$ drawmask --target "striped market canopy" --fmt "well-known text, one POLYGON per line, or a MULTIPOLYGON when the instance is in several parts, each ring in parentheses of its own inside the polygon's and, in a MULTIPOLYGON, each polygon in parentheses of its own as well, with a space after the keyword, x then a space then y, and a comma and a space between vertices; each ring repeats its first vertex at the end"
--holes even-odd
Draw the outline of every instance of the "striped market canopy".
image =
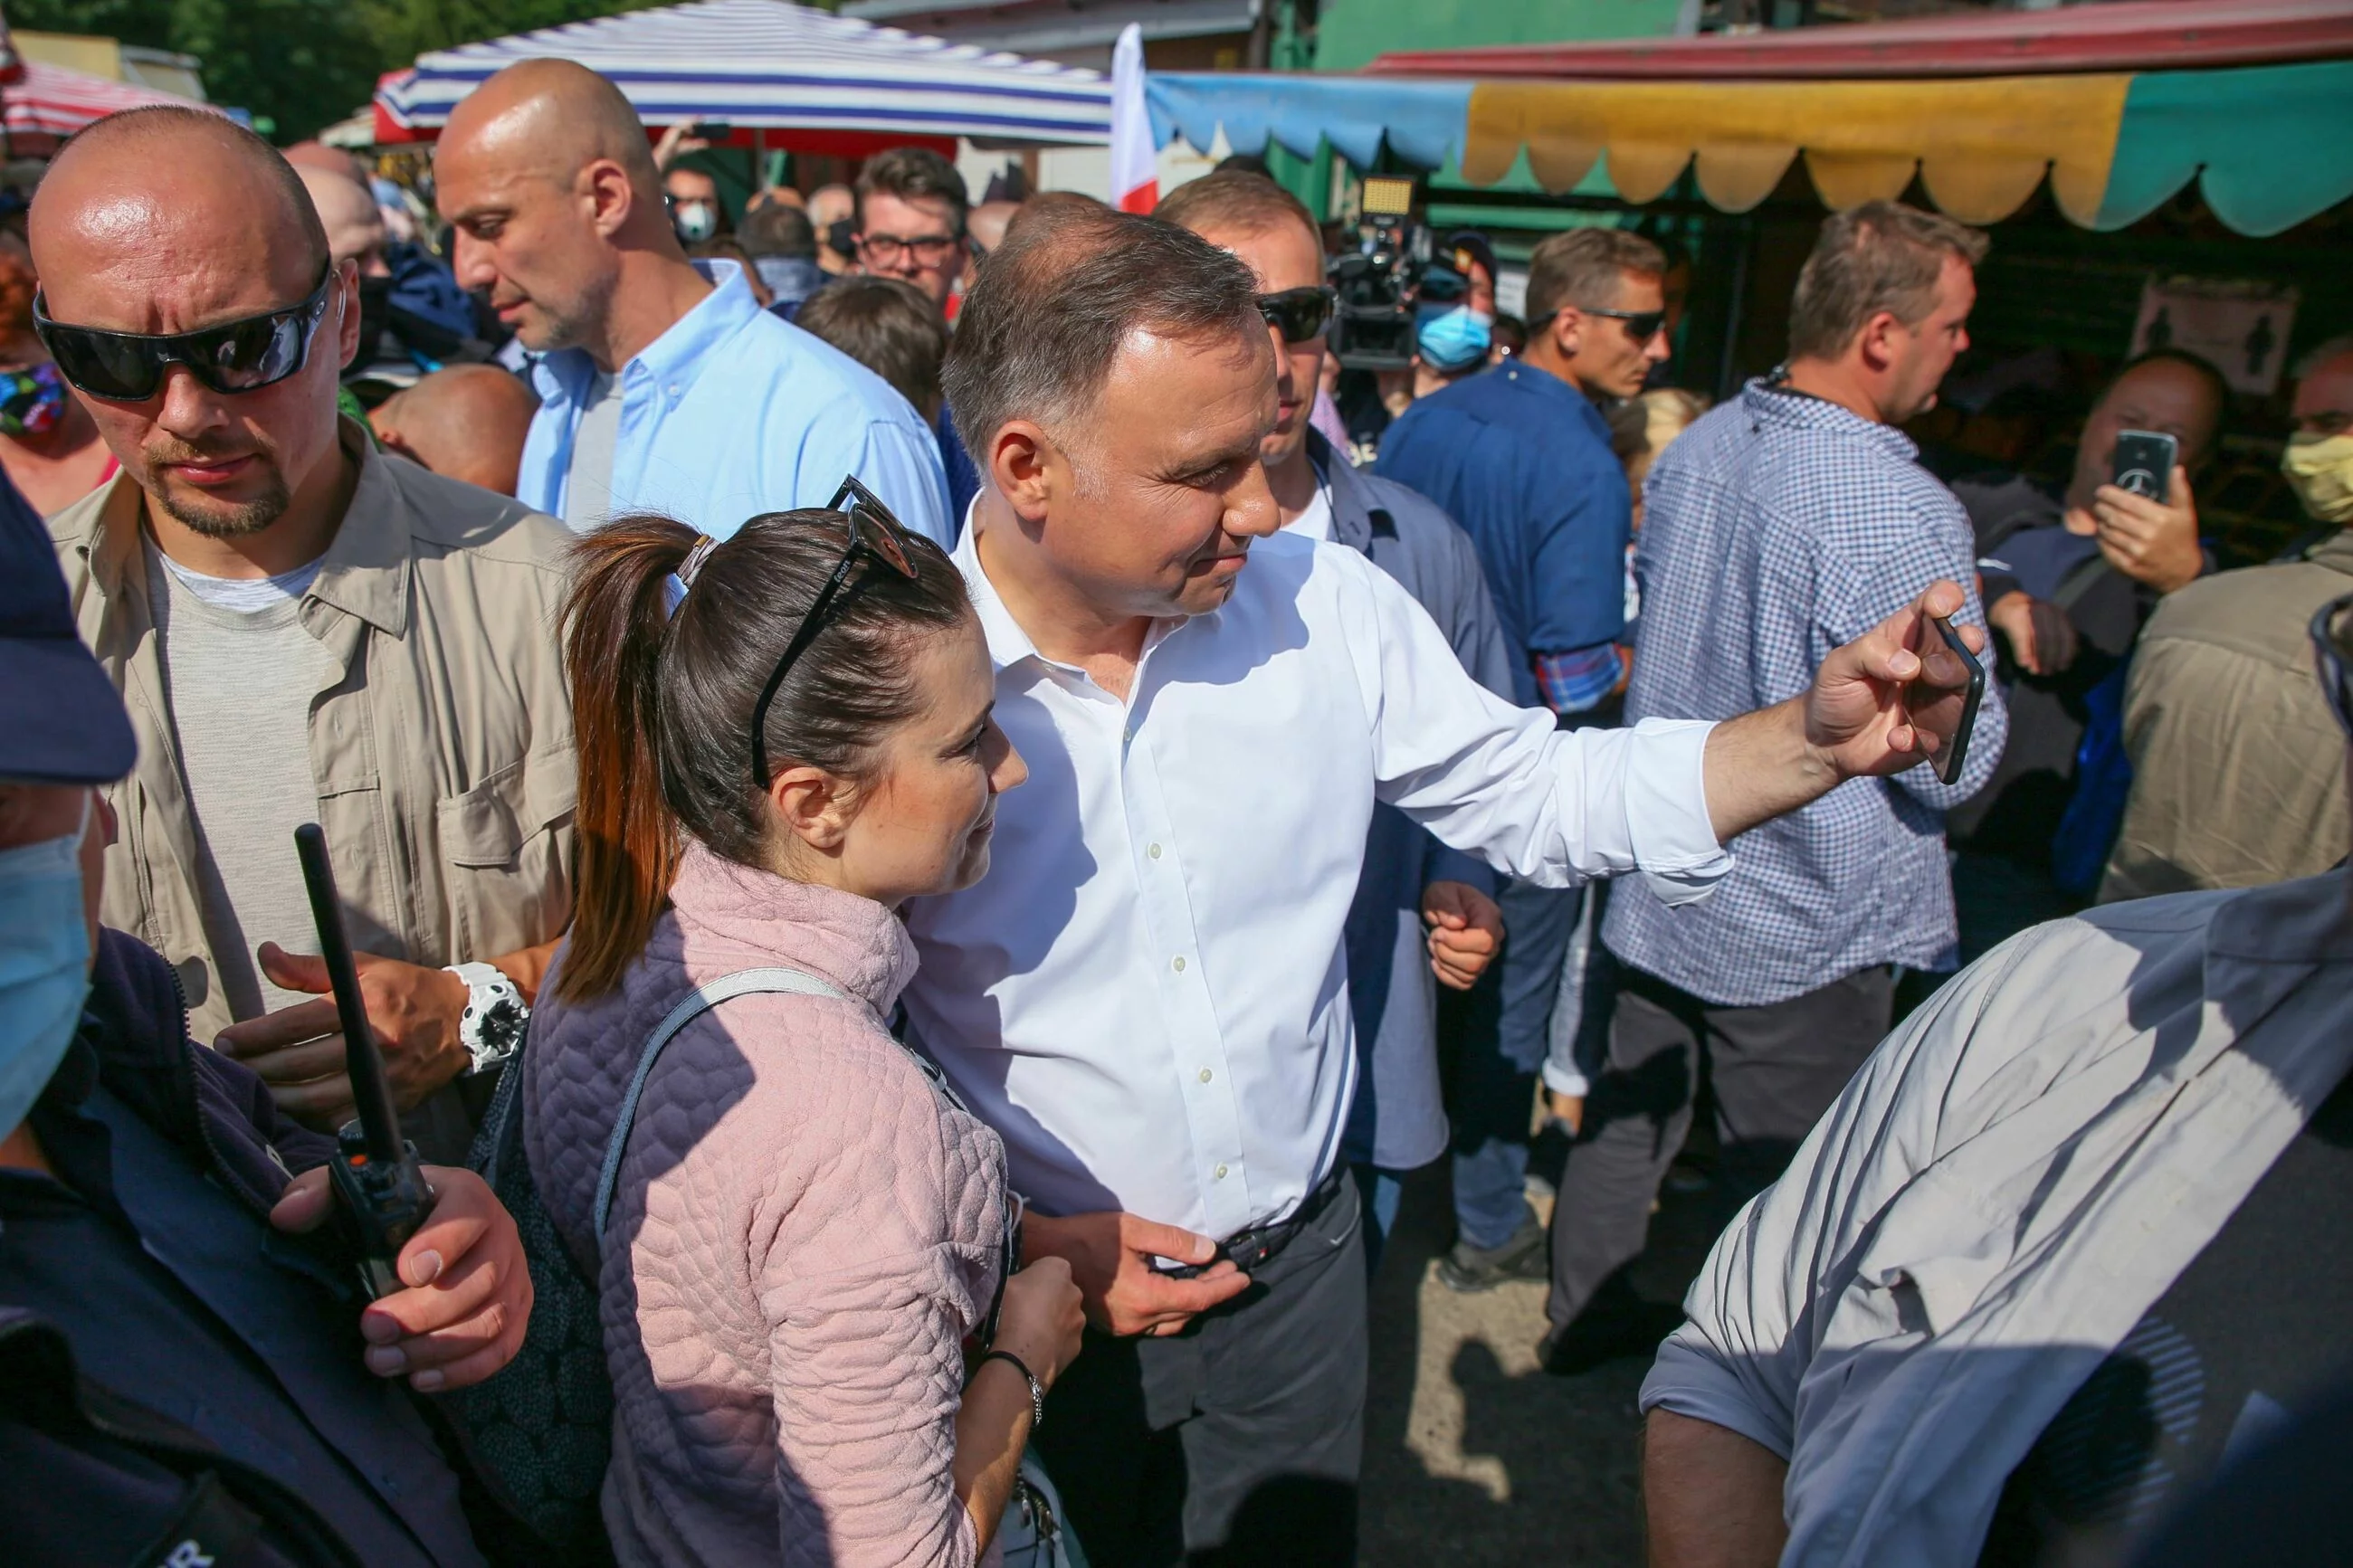
POLYGON ((650 127, 685 122, 724 122, 740 130, 860 133, 890 137, 1103 145, 1109 135, 1109 83, 1100 73, 913 35, 776 0, 701 0, 558 26, 422 55, 411 70, 385 79, 375 98, 381 122, 407 138, 438 132, 456 103, 491 75, 515 61, 556 56, 586 66, 615 81, 650 127))
POLYGON ((0 86, 0 114, 9 136, 69 136, 95 120, 121 110, 162 104, 208 108, 172 94, 94 77, 37 60, 23 60, 20 73, 0 86))

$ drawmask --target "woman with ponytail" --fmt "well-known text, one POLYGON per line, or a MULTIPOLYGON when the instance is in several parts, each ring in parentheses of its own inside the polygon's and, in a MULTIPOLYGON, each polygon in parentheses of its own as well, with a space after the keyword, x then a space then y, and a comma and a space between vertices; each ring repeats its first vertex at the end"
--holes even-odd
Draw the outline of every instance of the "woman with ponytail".
POLYGON ((1005 1509, 1039 1397, 1079 1347, 1081 1298, 1059 1258, 1012 1273, 1015 1218, 997 1136, 965 1111, 884 1025, 917 960, 894 909, 908 898, 965 888, 986 872, 995 798, 1027 772, 989 713, 994 673, 959 575, 937 547, 900 530, 864 491, 849 485, 847 509, 762 515, 717 544, 667 519, 620 520, 580 541, 565 633, 579 756, 577 909, 524 1053, 525 1136, 533 1176, 568 1247, 596 1284, 617 1412, 602 1510, 621 1563, 972 1564, 985 1554, 1005 1509), (794 971, 793 989, 739 992, 692 1015, 641 1069, 658 1026, 700 988, 746 971, 794 971), (616 1166, 606 1152, 626 1119, 616 1166))

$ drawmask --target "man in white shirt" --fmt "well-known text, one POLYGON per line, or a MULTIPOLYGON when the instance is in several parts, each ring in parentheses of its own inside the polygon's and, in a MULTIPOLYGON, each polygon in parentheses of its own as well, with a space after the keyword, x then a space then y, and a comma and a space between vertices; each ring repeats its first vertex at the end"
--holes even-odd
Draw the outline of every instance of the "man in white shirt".
POLYGON ((857 475, 914 531, 949 542, 945 481, 933 435, 907 402, 865 367, 763 310, 737 263, 687 259, 665 208, 661 183, 635 110, 609 81, 570 61, 534 58, 500 70, 455 109, 436 151, 437 201, 455 232, 454 260, 460 283, 489 291, 490 303, 540 360, 533 374, 543 401, 522 455, 517 497, 581 530, 628 512, 661 512, 721 539, 760 513, 826 504, 846 474, 857 475))
POLYGON ((1030 1202, 1024 1250, 1069 1258, 1099 1333, 1057 1392, 1039 1440, 1091 1558, 1108 1566, 1211 1552, 1292 1564, 1351 1559, 1364 1384, 1364 1281, 1355 1188, 1337 1169, 1356 1068, 1342 937, 1375 802, 1392 804, 1448 842, 1513 874, 1556 885, 1640 869, 1670 901, 1701 898, 1730 865, 1723 842, 1854 775, 1910 767, 1958 719, 1957 661, 1935 654, 1915 709, 1926 613, 1950 613, 1962 600, 1951 584, 1830 658, 1808 695, 1737 721, 1569 733, 1477 688, 1425 612, 1360 553, 1280 532, 1259 454, 1278 413, 1272 349, 1245 264, 1183 229, 1103 208, 1017 228, 968 296, 944 376, 960 428, 972 432, 984 483, 958 555, 997 667, 997 718, 1031 765, 1031 784, 999 806, 997 858, 975 889, 908 910, 923 963, 905 999, 914 1031, 968 1102, 1005 1137, 1014 1184, 1030 1202))

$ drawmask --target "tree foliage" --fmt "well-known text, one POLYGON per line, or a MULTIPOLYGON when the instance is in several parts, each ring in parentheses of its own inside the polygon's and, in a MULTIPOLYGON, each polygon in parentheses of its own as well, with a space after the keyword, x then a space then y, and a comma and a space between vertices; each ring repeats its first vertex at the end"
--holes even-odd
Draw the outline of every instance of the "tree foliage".
POLYGON ((199 58, 207 94, 216 103, 247 109, 282 143, 308 137, 367 103, 379 73, 408 66, 421 52, 635 8, 648 0, 5 0, 8 21, 19 28, 112 37, 125 43, 185 52, 199 58))

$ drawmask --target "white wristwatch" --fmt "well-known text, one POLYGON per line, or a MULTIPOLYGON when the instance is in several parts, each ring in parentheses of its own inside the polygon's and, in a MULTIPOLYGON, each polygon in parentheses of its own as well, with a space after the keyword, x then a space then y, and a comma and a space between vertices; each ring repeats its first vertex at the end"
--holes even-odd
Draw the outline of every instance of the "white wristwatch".
POLYGON ((470 995, 460 1023, 460 1037, 472 1058, 470 1072, 480 1073, 512 1058, 522 1043, 531 1013, 514 982, 494 966, 478 962, 445 966, 467 984, 470 995))

